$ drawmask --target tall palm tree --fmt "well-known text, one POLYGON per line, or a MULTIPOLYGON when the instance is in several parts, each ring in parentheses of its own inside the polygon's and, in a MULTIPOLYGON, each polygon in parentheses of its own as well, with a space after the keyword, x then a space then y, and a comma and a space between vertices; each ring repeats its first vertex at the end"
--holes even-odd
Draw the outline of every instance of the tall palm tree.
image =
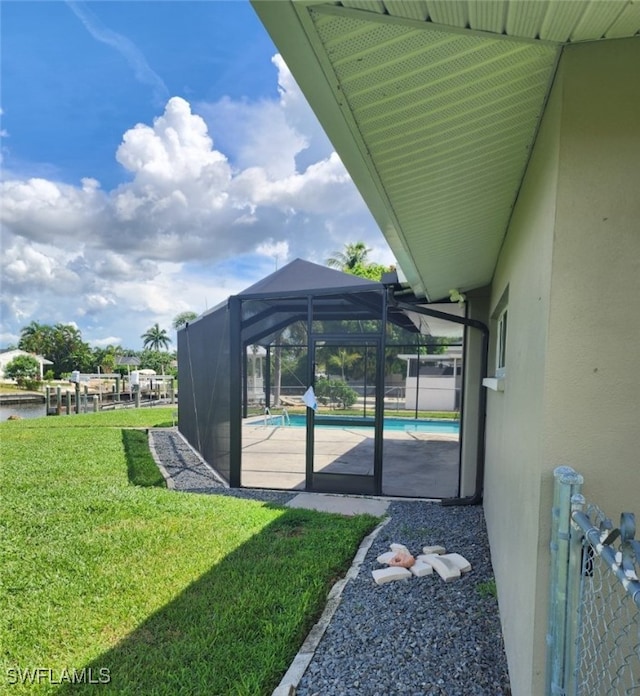
POLYGON ((177 330, 184 326, 188 323, 194 320, 198 317, 198 313, 191 311, 184 311, 175 316, 172 323, 173 329, 177 330))
POLYGON ((92 353, 89 345, 83 341, 81 331, 73 324, 56 323, 53 328, 53 351, 50 359, 54 362, 54 371, 69 372, 76 369, 85 372, 92 368, 92 353))
POLYGON ((352 366, 361 359, 361 355, 358 353, 351 353, 343 348, 339 348, 336 353, 329 356, 326 362, 341 369, 342 382, 346 381, 345 368, 348 368, 352 366))
POLYGON ((51 326, 34 321, 21 329, 18 347, 23 350, 48 357, 47 354, 51 351, 53 342, 53 331, 51 326))
POLYGON ((140 336, 143 340, 143 349, 150 348, 151 350, 158 351, 163 348, 167 351, 170 343, 171 343, 171 339, 168 335, 166 330, 160 328, 158 323, 156 323, 140 336))
POLYGON ((358 266, 364 266, 368 264, 367 257, 370 250, 363 241, 345 244, 344 251, 339 251, 333 252, 333 256, 326 260, 326 264, 330 267, 347 272, 352 270, 358 266))

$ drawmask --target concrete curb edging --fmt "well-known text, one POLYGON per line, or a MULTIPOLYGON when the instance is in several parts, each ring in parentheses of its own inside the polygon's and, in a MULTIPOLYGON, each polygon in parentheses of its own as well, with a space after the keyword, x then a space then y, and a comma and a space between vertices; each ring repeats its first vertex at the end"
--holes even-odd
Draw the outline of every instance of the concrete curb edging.
POLYGON ((370 547, 381 530, 392 518, 387 516, 361 543, 349 569, 345 576, 334 584, 327 597, 327 602, 320 618, 310 631, 289 668, 283 677, 280 683, 272 693, 272 696, 295 696, 297 686, 301 680, 331 620, 341 601, 341 595, 347 583, 352 579, 356 577, 370 547))
POLYGON ((176 485, 174 481, 166 469, 162 464, 155 449, 153 439, 153 435, 151 429, 147 429, 147 436, 149 449, 156 464, 160 472, 164 478, 168 489, 175 489, 176 485))

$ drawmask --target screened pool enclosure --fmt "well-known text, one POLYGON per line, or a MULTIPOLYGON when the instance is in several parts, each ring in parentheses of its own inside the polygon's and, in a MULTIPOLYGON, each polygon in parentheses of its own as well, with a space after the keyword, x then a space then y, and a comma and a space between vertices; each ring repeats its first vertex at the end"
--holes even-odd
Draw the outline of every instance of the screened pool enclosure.
POLYGON ((438 305, 438 312, 411 305, 405 293, 398 304, 398 286, 386 285, 297 259, 185 326, 178 332, 179 410, 178 426, 182 435, 231 486, 441 498, 454 498, 461 494, 461 441, 465 363, 463 344, 468 328, 459 305, 438 305), (306 406, 302 399, 311 386, 317 402, 317 410, 306 406), (432 407, 445 404, 446 410, 432 407))

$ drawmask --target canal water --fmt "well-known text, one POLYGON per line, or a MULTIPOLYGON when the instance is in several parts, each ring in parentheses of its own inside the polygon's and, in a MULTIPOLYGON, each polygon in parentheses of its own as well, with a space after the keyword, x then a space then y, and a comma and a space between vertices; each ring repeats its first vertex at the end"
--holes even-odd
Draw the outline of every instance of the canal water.
POLYGON ((11 415, 16 415, 22 418, 34 418, 43 417, 46 415, 44 402, 42 403, 16 404, 4 404, 0 405, 0 422, 6 421, 11 415))

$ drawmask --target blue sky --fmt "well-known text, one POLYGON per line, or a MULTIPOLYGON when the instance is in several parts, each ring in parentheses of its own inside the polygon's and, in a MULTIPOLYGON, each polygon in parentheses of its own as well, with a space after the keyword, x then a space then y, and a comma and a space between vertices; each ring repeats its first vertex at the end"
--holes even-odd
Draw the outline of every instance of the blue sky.
POLYGON ((156 321, 169 330, 173 316, 185 310, 204 311, 296 257, 322 263, 346 242, 363 240, 372 248, 371 259, 391 264, 392 255, 347 174, 248 2, 233 1, 29 2, 0 2, 2 203, 0 213, 2 238, 1 347, 18 342, 20 328, 32 321, 75 323, 91 345, 116 344, 141 349, 140 335, 156 321))

